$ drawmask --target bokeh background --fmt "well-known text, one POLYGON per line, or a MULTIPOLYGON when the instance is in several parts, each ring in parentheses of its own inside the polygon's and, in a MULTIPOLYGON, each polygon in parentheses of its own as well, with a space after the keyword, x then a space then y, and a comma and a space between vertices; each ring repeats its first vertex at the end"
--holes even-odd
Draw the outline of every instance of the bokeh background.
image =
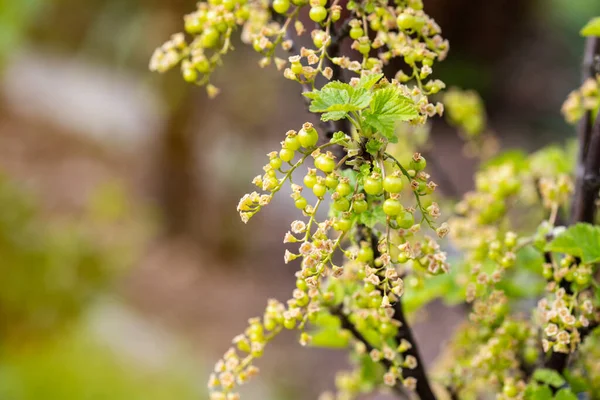
MULTIPOLYGON (((170 400, 205 399, 207 374, 249 317, 259 314, 270 296, 285 301, 293 285, 294 266, 283 264, 283 235, 296 212, 284 195, 244 227, 234 208, 264 163, 264 154, 276 146, 288 129, 296 129, 307 119, 297 86, 272 69, 259 69, 258 56, 240 44, 214 78, 223 93, 210 101, 203 90, 184 83, 176 71, 160 76, 146 70, 153 49, 182 27, 181 16, 195 7, 193 0, 0 0, 0 398, 4 400, 170 400)), ((478 90, 486 102, 490 128, 499 136, 502 146, 535 149, 551 141, 562 143, 574 134, 558 113, 563 99, 578 83, 583 42, 577 31, 591 16, 600 14, 600 3, 593 0, 425 0, 426 11, 436 18, 451 43, 450 57, 435 71, 448 85, 478 90)), ((280 337, 260 363, 262 377, 243 390, 247 400, 305 400, 332 386, 336 370, 346 364, 343 352, 301 349, 291 334, 280 337)), ((474 161, 461 159, 461 139, 440 120, 431 127, 437 145, 429 149, 448 176, 454 194, 470 189, 474 161)), ((434 304, 414 318, 424 356, 431 364, 464 312, 434 304)))

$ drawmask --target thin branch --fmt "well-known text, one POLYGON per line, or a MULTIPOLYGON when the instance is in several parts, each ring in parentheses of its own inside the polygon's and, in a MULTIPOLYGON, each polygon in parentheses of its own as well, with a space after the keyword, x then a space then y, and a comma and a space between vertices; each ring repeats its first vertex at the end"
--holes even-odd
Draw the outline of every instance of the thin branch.
MULTIPOLYGON (((579 148, 576 183, 571 212, 571 224, 582 222, 593 224, 595 220, 597 206, 596 204, 600 188, 600 111, 596 117, 594 125, 592 126, 592 116, 591 112, 586 112, 579 124, 578 129, 579 148)), ((584 82, 599 73, 596 67, 597 59, 600 55, 600 38, 594 37, 588 37, 586 44, 582 73, 584 82)), ((554 351, 544 363, 545 367, 562 373, 569 361, 569 354, 554 351)), ((586 328, 579 331, 582 340, 592 330, 586 328)))
MULTIPOLYGON (((591 148, 592 120, 591 112, 587 111, 579 122, 578 129, 578 139, 579 143, 578 162, 576 172, 576 183, 573 203, 571 210, 571 223, 582 222, 586 221, 593 222, 593 202, 589 203, 590 193, 585 189, 588 185, 585 182, 587 173, 586 166, 589 150, 591 148)), ((586 42, 582 71, 582 83, 599 73, 596 69, 596 59, 600 54, 600 38, 596 37, 589 37, 586 42)))
POLYGON ((413 369, 404 369, 402 374, 406 377, 414 377, 417 381, 416 391, 421 400, 436 400, 436 397, 433 392, 429 383, 424 364, 418 348, 417 343, 414 337, 403 310, 402 298, 400 297, 394 306, 394 314, 393 318, 397 320, 401 323, 396 338, 397 343, 400 343, 403 339, 409 342, 413 346, 405 352, 405 355, 412 355, 417 361, 417 366, 413 369))
MULTIPOLYGON (((342 328, 349 331, 353 335, 355 339, 361 342, 365 345, 367 352, 370 352, 375 349, 361 333, 357 329, 354 325, 349 319, 347 315, 343 312, 341 307, 336 307, 338 308, 331 309, 331 314, 338 317, 340 320, 342 328)), ((393 391, 400 396, 406 397, 406 394, 402 385, 399 381, 395 386, 392 387, 393 391)), ((388 369, 393 366, 390 360, 384 358, 380 361, 386 369, 388 369)))

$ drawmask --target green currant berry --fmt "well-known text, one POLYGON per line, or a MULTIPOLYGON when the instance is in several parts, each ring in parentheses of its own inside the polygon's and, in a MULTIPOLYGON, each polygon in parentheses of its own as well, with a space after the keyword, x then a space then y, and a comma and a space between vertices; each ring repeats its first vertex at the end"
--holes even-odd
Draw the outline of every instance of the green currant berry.
POLYGON ((287 136, 284 141, 284 148, 290 150, 295 151, 299 149, 300 147, 300 143, 298 138, 296 134, 292 136, 287 136))
POLYGON ((414 16, 412 15, 403 13, 398 16, 396 21, 399 28, 403 30, 407 30, 412 29, 415 24, 416 20, 414 16))
POLYGON ((316 130, 311 124, 305 124, 298 134, 298 139, 301 146, 305 148, 309 148, 313 147, 317 144, 318 140, 318 134, 316 130))
POLYGON ((305 176, 303 180, 304 185, 308 188, 313 188, 317 182, 317 178, 316 175, 310 173, 306 175, 305 176))
POLYGON ((354 201, 354 202, 352 207, 354 212, 358 214, 362 213, 366 211, 368 207, 368 204, 366 200, 362 199, 354 201))
POLYGON ((314 35, 313 36, 313 44, 314 44, 316 48, 322 48, 324 43, 323 41, 325 36, 325 32, 323 31, 315 31, 314 35))
POLYGON ((280 159, 285 162, 291 162, 293 159, 295 155, 295 153, 293 150, 286 148, 282 148, 284 149, 280 150, 279 155, 280 159))
POLYGON ((395 329, 394 325, 391 324, 386 322, 382 322, 379 326, 379 331, 382 335, 386 336, 390 336, 394 334, 396 329, 395 329))
POLYGON ((339 8, 335 8, 331 10, 331 19, 333 22, 337 22, 340 18, 341 16, 341 12, 339 8))
POLYGON ((272 318, 265 318, 264 321, 264 325, 267 330, 271 331, 275 329, 278 325, 276 321, 272 318))
POLYGON ((368 246, 362 246, 359 250, 357 258, 360 261, 365 263, 369 263, 373 261, 374 257, 374 253, 372 248, 368 246))
POLYGON ((319 183, 316 183, 313 187, 312 189, 314 194, 319 198, 323 198, 327 191, 327 187, 323 184, 319 183))
POLYGON ((403 181, 401 177, 400 176, 396 176, 390 175, 385 178, 383 182, 383 189, 389 193, 400 193, 403 188, 403 181))
POLYGON ((253 42, 253 48, 256 52, 261 53, 263 52, 263 47, 262 49, 260 41, 259 39, 255 39, 253 42))
POLYGON ((349 36, 353 39, 356 40, 364 35, 364 31, 363 30, 360 26, 356 26, 356 27, 351 28, 349 32, 349 36))
POLYGON ((185 81, 191 83, 196 82, 198 75, 197 71, 193 68, 189 67, 183 69, 182 72, 183 77, 185 81))
POLYGON ((277 170, 281 167, 282 163, 282 159, 278 157, 275 157, 271 159, 269 163, 272 168, 277 170))
POLYGON ((333 226, 335 230, 342 232, 346 232, 351 228, 352 224, 351 220, 344 218, 343 218, 334 222, 333 226))
POLYGON ((234 0, 223 0, 222 3, 222 4, 227 11, 233 11, 235 7, 236 3, 236 1, 234 0))
POLYGON ((200 38, 202 46, 206 48, 210 48, 214 47, 218 44, 219 36, 220 38, 219 32, 214 28, 210 27, 206 29, 205 29, 200 38))
POLYGON ((383 190, 383 185, 381 179, 378 178, 368 177, 365 180, 364 185, 364 189, 367 194, 372 195, 378 195, 382 194, 383 190))
POLYGON ((381 298, 377 296, 378 297, 370 297, 369 302, 369 307, 375 309, 376 309, 380 308, 382 300, 381 298))
POLYGON ((591 279, 590 275, 586 273, 576 273, 574 279, 576 283, 580 286, 585 286, 590 283, 591 279))
POLYGON ((298 197, 300 198, 296 199, 294 203, 296 208, 303 210, 306 208, 307 204, 307 200, 303 197, 298 197))
POLYGON ((350 203, 348 199, 342 197, 334 202, 333 204, 333 208, 338 211, 343 212, 347 211, 350 207, 350 203))
POLYGON ((248 5, 244 5, 237 10, 235 14, 236 18, 244 21, 248 19, 250 15, 250 9, 248 5))
POLYGON ((304 279, 297 279, 296 282, 296 287, 304 292, 306 292, 308 289, 308 285, 304 279))
POLYGON ((326 186, 331 189, 335 189, 338 185, 338 180, 337 176, 333 174, 330 174, 326 176, 325 181, 326 186))
POLYGON ((361 54, 365 55, 369 53, 371 49, 371 46, 369 42, 367 41, 361 41, 363 42, 359 42, 357 49, 361 54))
POLYGON ((413 158, 410 163, 410 168, 415 170, 418 171, 425 169, 426 165, 426 160, 424 157, 420 156, 416 162, 413 158))
POLYGON ((280 14, 285 14, 288 10, 290 7, 290 1, 288 0, 273 0, 272 6, 275 11, 280 14))
POLYGON ((396 221, 399 227, 403 229, 407 229, 411 228, 414 224, 415 223, 414 216, 413 214, 405 210, 404 211, 399 213, 396 219, 396 221))
POLYGON ((505 384, 503 388, 503 394, 508 397, 511 398, 512 398, 518 395, 518 391, 517 387, 513 384, 505 384))
POLYGON ((370 26, 372 30, 377 31, 381 29, 381 21, 379 18, 375 18, 370 21, 370 26))
POLYGON ((407 252, 401 252, 398 254, 397 261, 398 263, 402 264, 406 263, 409 259, 409 254, 408 256, 407 252))
POLYGON ((194 60, 194 66, 199 72, 204 74, 209 73, 211 69, 211 65, 209 61, 205 58, 203 57, 198 60, 194 60))
POLYGON ((315 167, 322 171, 326 173, 328 173, 332 172, 335 168, 336 163, 333 159, 325 154, 320 154, 315 160, 315 167))
POLYGON ((237 348, 242 352, 246 353, 250 353, 251 351, 251 347, 249 341, 246 339, 244 339, 237 342, 237 348))
POLYGON ((346 182, 342 182, 338 184, 336 188, 336 192, 341 196, 346 196, 350 194, 352 192, 352 188, 350 184, 346 182))
POLYGON ((404 209, 404 208, 399 200, 389 198, 391 199, 386 199, 383 204, 383 210, 386 215, 394 217, 395 216, 399 215, 404 209))
POLYGON ((190 34, 196 34, 201 32, 203 28, 201 19, 199 18, 186 18, 185 21, 185 31, 190 34))
POLYGON ((406 64, 410 65, 414 65, 415 61, 416 61, 416 57, 413 51, 404 56, 404 60, 406 64))
POLYGON ((309 299, 308 295, 305 295, 296 300, 297 304, 301 307, 305 307, 309 303, 310 299, 309 299))
POLYGON ((297 320, 289 318, 291 319, 285 319, 283 323, 283 325, 286 329, 290 330, 295 328, 296 326, 296 321, 297 320))
POLYGON ((291 69, 294 74, 299 75, 303 73, 303 66, 299 61, 297 62, 293 62, 291 65, 291 69))
POLYGON ((327 10, 322 6, 318 6, 314 7, 311 7, 309 14, 310 19, 315 22, 319 23, 325 20, 327 16, 327 10))

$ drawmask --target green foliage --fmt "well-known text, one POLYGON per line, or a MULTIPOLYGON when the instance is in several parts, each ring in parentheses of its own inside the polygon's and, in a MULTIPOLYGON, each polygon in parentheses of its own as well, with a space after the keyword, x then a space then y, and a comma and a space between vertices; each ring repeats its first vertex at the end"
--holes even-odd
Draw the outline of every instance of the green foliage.
POLYGON ((27 347, 3 347, 0 352, 2 359, 0 363, 0 398, 5 399, 31 400, 48 399, 73 400, 94 399, 129 400, 135 399, 156 400, 166 400, 175 399, 182 400, 203 398, 197 387, 193 376, 188 376, 174 363, 162 366, 146 365, 140 360, 127 359, 127 355, 112 348, 95 336, 89 329, 78 324, 52 339, 39 343, 31 344, 27 347))
POLYGON ((53 224, 43 218, 29 196, 23 193, 4 177, 0 177, 0 271, 1 280, 0 301, 0 317, 5 323, 0 326, 0 338, 24 339, 30 335, 36 336, 49 334, 79 315, 89 302, 108 285, 114 273, 114 261, 101 245, 95 243, 93 237, 79 226, 69 226, 53 224))
POLYGON ((320 90, 304 93, 304 96, 312 100, 309 109, 312 112, 324 114, 320 117, 323 121, 334 120, 339 120, 347 117, 348 113, 359 111, 367 107, 371 101, 372 97, 368 90, 362 87, 353 87, 348 84, 336 81, 326 85, 320 90))
POLYGON ((597 17, 593 18, 581 29, 580 34, 583 36, 599 36, 600 38, 600 17, 597 17))
MULTIPOLYGON (((432 398, 408 371, 417 369, 415 376, 426 375, 417 354, 407 352, 413 345, 401 327, 410 323, 397 310, 413 315, 435 299, 468 306, 469 318, 450 340, 448 362, 441 370, 441 379, 452 396, 463 399, 486 398, 495 393, 497 399, 549 399, 566 381, 577 382, 583 392, 593 393, 600 375, 583 355, 568 377, 543 366, 551 353, 578 353, 587 328, 599 322, 593 263, 600 260, 600 228, 589 225, 558 227, 573 194, 574 146, 545 148, 531 155, 517 149, 492 155, 486 144, 496 142, 486 128, 485 106, 478 94, 454 89, 443 95, 445 106, 430 99, 446 87, 444 82, 430 78, 435 62, 445 59, 449 47, 438 25, 424 12, 422 0, 399 0, 394 3, 303 1, 277 0, 271 9, 261 0, 235 1, 217 0, 199 4, 196 10, 185 17, 185 31, 193 37, 189 44, 183 34, 177 34, 155 51, 150 63, 151 70, 163 72, 181 63, 184 79, 207 87, 210 96, 218 93, 208 80, 230 48, 231 34, 241 27, 243 40, 263 56, 260 66, 275 65, 285 78, 299 83, 320 126, 306 121, 298 131, 290 130, 253 182, 259 191, 242 196, 237 209, 245 223, 273 200, 287 183, 299 218, 293 221, 283 240, 293 247, 284 254, 284 263, 300 260, 295 289, 286 303, 270 299, 262 316, 251 319, 245 331, 234 339, 235 347, 227 351, 210 376, 211 400, 238 400, 237 386, 256 374, 255 364, 268 344, 284 330, 298 330, 300 345, 348 349, 353 369, 336 377, 336 393, 324 393, 323 399, 349 399, 384 386, 398 393, 414 389, 421 398, 432 398), (419 152, 429 137, 428 118, 441 115, 446 107, 449 123, 458 128, 472 152, 484 161, 475 176, 474 189, 462 196, 445 222, 439 219, 447 207, 438 205, 430 163, 419 152), (297 53, 292 41, 291 28, 300 37, 307 29, 299 16, 305 6, 315 26, 310 33, 312 42, 297 53), (340 48, 337 26, 348 25, 352 51, 341 55, 340 48), (381 73, 395 58, 405 64, 392 79, 381 73), (302 182, 294 183, 294 171, 306 169, 302 182), (276 56, 278 48, 292 53, 287 61, 276 56), (524 307, 537 302, 536 312, 524 312, 524 307), (346 75, 356 76, 347 82, 331 79, 346 75), (306 197, 307 190, 317 199, 312 202, 306 197), (312 156, 315 168, 305 165, 312 156), (457 254, 449 258, 446 248, 457 254)), ((569 123, 600 108, 600 80, 594 76, 569 96, 562 110, 569 123)), ((561 400, 573 398, 573 392, 562 387, 555 395, 561 400)))
POLYGON ((396 87, 389 87, 377 91, 373 94, 373 98, 370 105, 370 109, 365 112, 365 123, 374 130, 379 132, 394 144, 397 140, 394 134, 396 125, 398 122, 414 120, 418 115, 414 103, 408 98, 402 95, 396 87))
POLYGON ((545 384, 558 388, 565 384, 565 379, 557 372, 553 370, 549 369, 540 368, 535 371, 532 377, 539 382, 545 384))
POLYGON ((580 258, 583 263, 590 264, 600 261, 600 227, 587 224, 579 223, 569 227, 546 245, 546 251, 551 251, 571 255, 580 258))

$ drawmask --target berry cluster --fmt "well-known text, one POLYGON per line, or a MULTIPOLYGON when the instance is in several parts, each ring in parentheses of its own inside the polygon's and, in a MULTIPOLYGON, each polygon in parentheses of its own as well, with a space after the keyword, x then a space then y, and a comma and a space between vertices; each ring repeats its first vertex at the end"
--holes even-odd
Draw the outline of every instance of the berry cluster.
POLYGON ((600 108, 600 75, 598 75, 594 78, 590 78, 585 81, 580 88, 570 93, 562 107, 562 113, 568 123, 575 123, 582 118, 586 111, 590 111, 594 112, 600 108))

